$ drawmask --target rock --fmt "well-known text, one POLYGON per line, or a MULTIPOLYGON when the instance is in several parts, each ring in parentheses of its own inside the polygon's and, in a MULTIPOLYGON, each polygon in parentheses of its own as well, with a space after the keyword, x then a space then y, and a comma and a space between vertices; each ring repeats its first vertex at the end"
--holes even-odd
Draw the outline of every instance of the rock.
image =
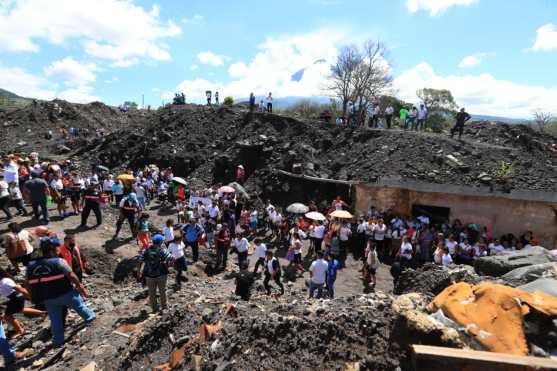
POLYGON ((417 269, 407 269, 403 271, 395 282, 394 291, 397 295, 414 292, 433 295, 437 295, 445 288, 453 282, 458 282, 462 281, 474 284, 478 283, 482 280, 474 271, 472 267, 465 265, 461 265, 448 268, 431 263, 429 263, 417 269))
POLYGON ((292 172, 296 174, 301 174, 302 172, 302 164, 300 163, 294 163, 292 166, 292 172))
POLYGON ((97 364, 93 361, 91 361, 85 366, 80 369, 80 371, 96 371, 97 369, 97 364))
POLYGON ((539 264, 527 266, 515 269, 507 273, 500 277, 502 283, 510 285, 514 287, 526 284, 540 278, 557 278, 557 263, 546 263, 544 264, 539 264))
POLYGON ((557 280, 552 278, 540 278, 524 285, 519 286, 516 288, 532 293, 538 290, 552 296, 557 297, 557 280))
POLYGON ((474 267, 477 273, 497 277, 498 277, 517 268, 541 264, 551 263, 555 260, 545 248, 537 246, 527 251, 520 251, 509 254, 484 257, 479 258, 475 260, 474 267))
POLYGON ((71 152, 71 148, 68 147, 64 145, 58 145, 56 148, 57 153, 60 154, 66 154, 70 152, 71 152))

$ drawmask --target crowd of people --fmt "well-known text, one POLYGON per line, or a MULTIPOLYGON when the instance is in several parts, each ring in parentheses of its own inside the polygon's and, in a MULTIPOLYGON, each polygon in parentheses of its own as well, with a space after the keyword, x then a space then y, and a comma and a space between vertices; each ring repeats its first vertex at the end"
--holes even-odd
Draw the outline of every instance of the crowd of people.
MULTIPOLYGON (((382 262, 411 268, 430 261, 445 266, 452 264, 470 264, 478 257, 530 249, 538 242, 530 231, 518 237, 507 235, 494 238, 489 228, 470 223, 464 224, 457 219, 450 223, 432 223, 426 215, 404 218, 371 208, 366 215, 354 219, 349 213, 337 217, 335 212, 351 210, 351 206, 339 197, 329 203, 312 201, 300 211, 275 207, 269 199, 262 208, 255 207, 238 189, 220 184, 197 191, 191 190, 186 180, 174 176, 171 168, 162 169, 152 166, 127 171, 117 176, 102 166, 96 166, 87 171, 79 171, 71 161, 42 162, 36 152, 26 158, 4 156, 0 173, 1 207, 9 224, 2 241, 12 266, 0 271, 0 294, 10 300, 4 317, 18 336, 24 331, 22 325, 12 317, 14 313, 50 318, 54 346, 63 345, 65 320, 68 308, 73 309, 89 324, 96 316, 84 301, 88 294, 82 283, 84 275, 90 268, 72 233, 60 237, 47 227, 50 221, 49 209, 56 208, 60 220, 72 215, 80 216, 80 228, 86 228, 91 213, 95 214, 95 227, 103 223, 103 205, 110 205, 117 210, 116 230, 112 240, 117 240, 123 226, 127 222, 130 230, 129 241, 136 241, 141 265, 137 279, 146 285, 152 312, 159 312, 167 307, 167 276, 174 270, 176 291, 187 279, 188 265, 197 262, 201 255, 214 257, 211 268, 216 271, 231 271, 236 279, 235 294, 246 300, 250 299, 253 283, 261 278, 267 295, 281 295, 285 293, 284 280, 295 280, 307 273, 308 298, 334 298, 337 273, 344 268, 349 253, 361 264, 361 278, 365 290, 373 290, 377 284, 376 272, 382 262), (25 204, 30 204, 32 211, 30 216, 42 225, 30 231, 12 220, 12 207, 24 216, 29 214, 25 204), (159 225, 151 220, 149 205, 154 201, 175 213, 159 225), (25 282, 18 283, 14 277, 19 274, 25 266, 25 282), (237 268, 228 261, 231 253, 237 256, 237 268), (35 303, 34 308, 24 306, 25 299, 35 303)), ((9 362, 17 358, 0 327, 0 340, 5 358, 9 362)), ((236 170, 236 179, 240 184, 245 178, 245 170, 240 164, 236 170)))

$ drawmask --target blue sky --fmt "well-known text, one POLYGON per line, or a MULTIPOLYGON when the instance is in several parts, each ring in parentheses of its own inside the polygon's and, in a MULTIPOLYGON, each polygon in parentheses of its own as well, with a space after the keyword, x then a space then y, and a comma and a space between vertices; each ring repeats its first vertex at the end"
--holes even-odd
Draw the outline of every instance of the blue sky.
POLYGON ((557 0, 351 0, 213 1, 27 0, 0 0, 0 86, 22 95, 50 99, 57 97, 76 102, 99 100, 116 106, 126 100, 140 101, 143 93, 146 104, 157 105, 171 97, 174 91, 184 91, 188 100, 202 101, 205 89, 218 90, 222 96, 245 97, 252 91, 260 95, 272 90, 275 96, 323 96, 329 66, 335 59, 339 48, 350 43, 360 44, 367 39, 379 40, 387 44, 396 96, 416 102, 415 91, 423 87, 446 88, 452 90, 459 103, 474 113, 527 118, 536 108, 557 113, 557 20, 557 0), (292 81, 291 74, 308 67, 300 81, 292 81), (312 64, 322 58, 326 63, 312 64))

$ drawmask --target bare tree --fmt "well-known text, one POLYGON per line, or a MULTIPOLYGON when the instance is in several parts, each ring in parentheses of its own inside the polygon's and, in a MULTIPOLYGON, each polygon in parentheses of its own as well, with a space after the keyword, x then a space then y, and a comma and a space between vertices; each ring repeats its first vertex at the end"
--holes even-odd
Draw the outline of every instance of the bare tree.
POLYGON ((353 82, 356 71, 361 63, 361 57, 357 47, 353 45, 343 47, 338 56, 336 63, 331 68, 331 73, 327 89, 331 91, 342 103, 342 110, 343 116, 346 116, 348 106, 348 102, 352 99, 353 93, 353 82))
POLYGON ((342 111, 344 116, 346 116, 349 101, 356 105, 358 121, 363 119, 367 110, 370 105, 391 88, 392 84, 392 78, 389 73, 390 69, 387 59, 387 53, 385 45, 379 42, 369 40, 364 43, 362 48, 353 45, 344 47, 339 54, 336 64, 332 66, 328 89, 342 102, 342 111))
POLYGON ((553 115, 549 112, 543 112, 540 110, 536 110, 534 113, 534 120, 538 126, 541 132, 545 132, 546 129, 549 123, 553 120, 553 115))

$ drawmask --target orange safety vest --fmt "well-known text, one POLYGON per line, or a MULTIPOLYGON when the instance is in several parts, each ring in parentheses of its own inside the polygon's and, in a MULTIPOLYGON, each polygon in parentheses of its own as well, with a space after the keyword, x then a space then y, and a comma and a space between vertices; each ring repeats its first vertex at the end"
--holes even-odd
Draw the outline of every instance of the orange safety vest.
MULTIPOLYGON (((60 251, 60 256, 66 261, 72 270, 73 270, 72 261, 73 261, 72 256, 72 254, 68 247, 65 244, 60 248, 59 253, 60 251)), ((80 252, 79 248, 75 245, 74 250, 76 253, 78 260, 80 264, 81 270, 82 271, 84 270, 83 261, 81 258, 80 252)))

